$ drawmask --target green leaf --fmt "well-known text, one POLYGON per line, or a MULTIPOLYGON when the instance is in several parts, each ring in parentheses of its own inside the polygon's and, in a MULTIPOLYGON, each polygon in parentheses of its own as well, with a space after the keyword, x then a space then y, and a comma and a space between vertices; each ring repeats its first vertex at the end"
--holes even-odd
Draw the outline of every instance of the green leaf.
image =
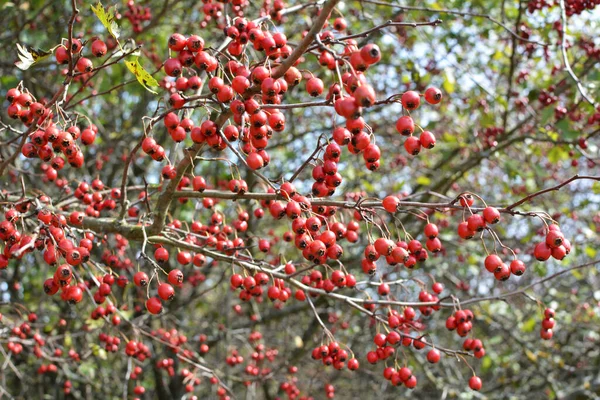
POLYGON ((423 186, 427 186, 431 184, 431 179, 425 176, 421 176, 416 179, 416 183, 423 186))
POLYGON ((135 57, 134 61, 125 61, 125 64, 129 70, 133 73, 140 84, 147 90, 154 94, 157 94, 157 92, 149 88, 152 87, 158 87, 159 85, 157 81, 147 72, 139 62, 139 58, 135 57))
POLYGON ((554 109, 551 107, 547 107, 542 111, 541 116, 541 118, 540 125, 544 125, 549 122, 550 118, 554 115, 554 109))
POLYGON ((553 163, 556 163, 562 160, 567 160, 569 157, 568 152, 565 150, 560 146, 555 146, 549 151, 548 156, 548 160, 553 163))
POLYGON ((444 71, 444 80, 442 86, 445 92, 449 93, 450 94, 454 92, 455 88, 455 83, 456 83, 453 71, 451 69, 447 68, 444 71))
POLYGON ((585 248, 585 252, 588 257, 593 259, 594 258, 596 257, 597 251, 593 248, 589 246, 586 246, 585 248))
POLYGON ((534 330, 537 323, 537 320, 534 316, 523 323, 522 328, 521 328, 523 332, 531 332, 534 330))
POLYGON ((482 370, 488 370, 492 365, 492 361, 491 357, 487 356, 484 356, 482 363, 482 370))
POLYGON ((116 18, 115 16, 116 10, 116 6, 109 7, 107 10, 104 7, 101 2, 98 2, 95 8, 92 4, 91 8, 94 13, 112 36, 113 36, 117 41, 120 35, 120 29, 116 22, 116 18))

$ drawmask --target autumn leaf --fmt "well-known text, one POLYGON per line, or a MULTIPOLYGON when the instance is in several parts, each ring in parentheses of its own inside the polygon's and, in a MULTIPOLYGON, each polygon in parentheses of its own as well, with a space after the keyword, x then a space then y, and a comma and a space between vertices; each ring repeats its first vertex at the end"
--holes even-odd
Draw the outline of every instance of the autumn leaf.
POLYGON ((153 78, 151 74, 147 72, 139 62, 138 57, 133 61, 125 61, 127 68, 133 73, 140 84, 147 90, 154 94, 157 94, 157 92, 149 88, 151 87, 158 87, 159 85, 157 81, 153 78))
POLYGON ((30 46, 25 47, 17 42, 17 46, 19 61, 15 62, 15 64, 18 68, 22 70, 26 70, 38 62, 48 57, 53 52, 55 48, 51 49, 47 51, 39 49, 35 49, 30 46))
POLYGON ((116 18, 115 16, 116 6, 109 7, 108 9, 105 9, 101 2, 98 2, 95 8, 92 4, 91 8, 94 13, 112 36, 118 40, 120 35, 120 29, 115 20, 116 18))

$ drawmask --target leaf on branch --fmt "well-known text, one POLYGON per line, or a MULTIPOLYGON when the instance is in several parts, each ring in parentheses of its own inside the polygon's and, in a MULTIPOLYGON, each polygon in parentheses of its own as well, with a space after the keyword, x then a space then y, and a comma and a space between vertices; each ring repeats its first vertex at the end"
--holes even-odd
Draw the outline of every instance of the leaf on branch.
POLYGON ((116 13, 116 6, 109 7, 108 9, 105 9, 101 2, 98 2, 96 6, 91 5, 91 9, 111 35, 118 41, 120 34, 120 29, 116 22, 115 11, 116 13))
POLYGON ((15 64, 18 68, 22 70, 26 70, 36 63, 48 57, 53 52, 56 47, 47 51, 39 49, 35 49, 30 46, 25 47, 17 42, 17 48, 19 60, 15 64))
POLYGON ((139 83, 147 90, 154 94, 157 94, 157 92, 149 88, 152 87, 158 87, 159 85, 157 81, 153 78, 151 74, 147 72, 139 62, 138 57, 133 61, 125 61, 125 64, 130 71, 135 75, 139 83))

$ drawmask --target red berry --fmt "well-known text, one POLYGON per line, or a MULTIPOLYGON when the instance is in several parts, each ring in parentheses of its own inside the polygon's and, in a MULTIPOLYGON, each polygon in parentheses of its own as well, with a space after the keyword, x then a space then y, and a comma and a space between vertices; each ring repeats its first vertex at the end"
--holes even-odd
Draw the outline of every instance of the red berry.
POLYGON ((159 314, 162 310, 162 304, 159 298, 155 297, 150 297, 146 302, 146 307, 148 311, 152 314, 159 314))
POLYGON ((480 378, 476 376, 474 376, 470 378, 469 382, 469 386, 472 390, 479 391, 482 387, 482 382, 480 378))

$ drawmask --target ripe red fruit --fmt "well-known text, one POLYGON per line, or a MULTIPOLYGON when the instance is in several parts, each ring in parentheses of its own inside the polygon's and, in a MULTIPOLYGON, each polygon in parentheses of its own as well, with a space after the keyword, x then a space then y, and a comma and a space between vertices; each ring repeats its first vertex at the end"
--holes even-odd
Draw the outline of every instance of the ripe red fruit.
POLYGON ((158 294, 160 298, 167 301, 172 299, 174 297, 175 293, 173 286, 167 283, 161 283, 158 287, 158 294))
POLYGON ((410 111, 414 110, 419 107, 420 103, 420 96, 417 92, 413 91, 408 91, 401 95, 401 102, 404 108, 410 111))
POLYGON ((483 217, 488 224, 494 224, 500 221, 500 214, 498 210, 496 208, 488 206, 483 211, 483 217))
POLYGON ((383 283, 378 286, 378 291, 379 295, 383 296, 387 296, 390 292, 390 288, 388 284, 387 283, 383 283))
POLYGON ((353 358, 349 360, 347 364, 349 370, 354 371, 358 369, 359 367, 359 363, 357 359, 355 358, 353 358))
POLYGON ((474 237, 476 232, 470 229, 469 230, 468 224, 465 220, 458 225, 458 235, 463 239, 470 239, 474 237))
POLYGON ((324 87, 322 80, 318 78, 314 77, 311 77, 306 83, 306 89, 310 96, 315 97, 316 97, 322 94, 324 87))
POLYGON ((542 329, 540 332, 540 337, 544 340, 550 340, 553 336, 553 331, 550 329, 546 330, 542 329))
POLYGON ((180 60, 176 58, 169 58, 164 64, 164 68, 167 75, 174 77, 178 77, 182 72, 182 66, 180 60))
POLYGON ((428 223, 425 227, 424 229, 424 233, 427 238, 432 239, 436 238, 439 234, 438 226, 432 223, 428 223))
POLYGON ((467 220, 467 225, 468 229, 475 232, 479 232, 483 230, 485 228, 486 224, 485 220, 484 219, 481 215, 477 214, 472 214, 467 220))
POLYGON ((159 314, 162 310, 162 304, 159 298, 155 297, 150 297, 146 302, 146 307, 148 311, 152 314, 159 314))
POLYGON ((544 242, 539 242, 534 249, 534 257, 539 261, 545 261, 549 259, 552 254, 552 249, 544 242))
POLYGON ((83 298, 83 290, 78 286, 70 286, 66 291, 66 297, 68 302, 74 304, 81 302, 83 298))
POLYGON ((473 206, 474 202, 474 196, 469 193, 465 193, 467 194, 462 194, 459 199, 460 205, 463 207, 469 207, 473 206))
POLYGON ((512 261, 510 265, 510 269, 511 273, 517 276, 521 276, 525 271, 526 268, 524 264, 521 260, 516 259, 512 261))
POLYGON ((172 285, 179 286, 183 283, 184 279, 184 276, 182 271, 178 269, 172 269, 168 274, 168 280, 172 285))
POLYGON ((372 65, 380 61, 381 57, 381 52, 379 48, 376 44, 368 44, 362 47, 360 51, 360 55, 363 61, 369 65, 372 65))
POLYGON ((553 249, 558 247, 561 246, 564 240, 564 236, 561 231, 555 230, 550 230, 546 236, 546 240, 545 241, 548 246, 549 247, 553 249))
POLYGON ((409 368, 405 367, 402 367, 398 372, 399 377, 402 382, 406 382, 412 376, 412 372, 409 368))
POLYGON ((410 389, 412 389, 416 387, 417 383, 417 379, 413 374, 408 380, 404 382, 405 386, 410 389))
POLYGON ((76 66, 77 70, 81 73, 87 73, 92 71, 93 69, 93 65, 91 60, 84 57, 81 57, 77 62, 76 66))
POLYGON ((107 51, 107 46, 102 40, 98 39, 97 39, 92 42, 91 47, 91 51, 93 55, 97 57, 101 57, 105 55, 107 51))
POLYGON ((397 209, 397 207, 400 201, 396 196, 391 195, 386 197, 382 200, 382 204, 385 210, 391 213, 395 213, 397 209))
POLYGON ((482 382, 480 378, 476 376, 474 376, 470 378, 469 382, 469 386, 472 390, 479 391, 482 387, 482 382))
POLYGON ((419 139, 420 143, 422 147, 427 149, 431 149, 435 147, 436 141, 435 136, 429 131, 423 131, 420 136, 419 139))
POLYGON ((264 161, 262 157, 257 153, 255 152, 251 152, 253 153, 248 154, 246 161, 247 162, 249 167, 254 170, 258 170, 264 166, 264 161))
POLYGON ((555 322, 553 318, 547 318, 542 321, 542 328, 545 330, 553 329, 555 325, 555 322))
POLYGON ((497 271, 503 264, 503 263, 499 256, 495 254, 491 254, 486 257, 486 258, 484 262, 485 267, 488 271, 493 273, 497 271))
POLYGON ((439 362, 441 357, 440 352, 436 349, 432 349, 428 352, 427 356, 427 360, 431 363, 435 363, 439 362))
POLYGON ((421 145, 420 140, 413 136, 409 136, 406 140, 404 144, 404 147, 407 152, 411 155, 418 155, 420 151, 421 147, 421 145))
POLYGON ((167 249, 163 247, 160 247, 155 250, 154 257, 158 263, 163 263, 167 261, 169 257, 169 253, 167 249))
POLYGON ((424 96, 426 101, 431 104, 438 104, 442 99, 442 94, 440 90, 438 88, 434 87, 429 87, 425 92, 424 96))
POLYGON ((148 284, 149 280, 149 279, 148 275, 144 272, 142 271, 138 271, 134 276, 134 283, 135 285, 140 287, 144 287, 148 284))

